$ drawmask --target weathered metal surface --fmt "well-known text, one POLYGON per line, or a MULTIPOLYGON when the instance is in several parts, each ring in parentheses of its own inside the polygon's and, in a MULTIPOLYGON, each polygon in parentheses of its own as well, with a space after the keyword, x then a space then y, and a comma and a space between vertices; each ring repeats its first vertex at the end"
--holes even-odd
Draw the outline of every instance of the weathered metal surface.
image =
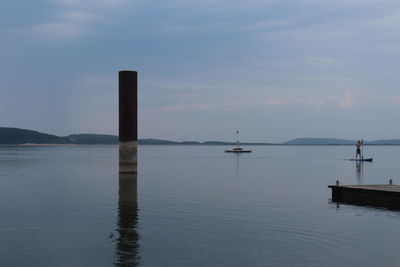
POLYGON ((133 71, 120 71, 119 74, 119 173, 137 173, 137 101, 137 72, 133 71))
POLYGON ((137 71, 120 71, 119 74, 119 141, 137 141, 137 71))

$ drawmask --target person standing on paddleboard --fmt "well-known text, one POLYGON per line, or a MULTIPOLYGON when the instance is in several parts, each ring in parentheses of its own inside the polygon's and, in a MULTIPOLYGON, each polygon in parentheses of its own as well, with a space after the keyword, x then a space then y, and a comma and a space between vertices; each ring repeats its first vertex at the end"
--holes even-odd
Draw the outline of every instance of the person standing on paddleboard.
POLYGON ((358 140, 356 146, 356 160, 359 156, 361 159, 361 146, 362 144, 360 140, 358 140))

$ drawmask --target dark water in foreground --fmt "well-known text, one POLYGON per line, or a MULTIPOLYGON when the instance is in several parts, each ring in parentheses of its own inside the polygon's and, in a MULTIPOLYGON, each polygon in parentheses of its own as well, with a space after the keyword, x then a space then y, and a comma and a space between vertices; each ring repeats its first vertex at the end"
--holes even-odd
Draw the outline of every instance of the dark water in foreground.
POLYGON ((353 162, 342 160, 353 156, 355 148, 346 146, 254 146, 251 154, 236 155, 223 153, 223 146, 140 146, 139 151, 139 171, 137 182, 131 177, 118 177, 116 146, 82 146, 78 147, 0 147, 0 266, 132 266, 136 264, 147 266, 400 266, 400 212, 374 208, 330 203, 330 190, 326 187, 339 179, 343 184, 374 183, 387 183, 390 178, 400 184, 400 147, 366 147, 367 155, 374 157, 374 162, 358 166, 353 162), (125 184, 119 190, 119 183, 125 184))

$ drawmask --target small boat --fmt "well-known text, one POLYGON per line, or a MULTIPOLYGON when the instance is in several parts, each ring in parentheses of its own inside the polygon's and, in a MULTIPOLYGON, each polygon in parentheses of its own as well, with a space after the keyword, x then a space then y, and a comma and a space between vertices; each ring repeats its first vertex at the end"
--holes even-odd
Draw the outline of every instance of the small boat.
POLYGON ((251 150, 246 150, 240 147, 236 147, 230 150, 225 150, 225 152, 230 153, 251 153, 251 150))
POLYGON ((352 161, 363 162, 365 161, 370 162, 374 161, 373 160, 373 158, 353 158, 348 160, 352 161))
MULTIPOLYGON (((236 147, 230 150, 225 150, 225 152, 230 153, 251 153, 251 150, 246 150, 240 147, 239 144, 238 137, 237 137, 236 146, 236 147)), ((236 131, 236 136, 239 136, 238 135, 239 131, 238 133, 238 131, 236 131)))

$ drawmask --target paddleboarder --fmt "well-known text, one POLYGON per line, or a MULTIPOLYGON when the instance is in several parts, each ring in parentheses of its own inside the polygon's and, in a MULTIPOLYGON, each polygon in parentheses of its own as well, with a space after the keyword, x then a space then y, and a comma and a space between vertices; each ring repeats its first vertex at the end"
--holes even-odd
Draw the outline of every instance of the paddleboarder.
POLYGON ((362 142, 359 140, 358 139, 356 146, 356 160, 359 156, 359 158, 362 158, 361 153, 361 148, 362 142))

